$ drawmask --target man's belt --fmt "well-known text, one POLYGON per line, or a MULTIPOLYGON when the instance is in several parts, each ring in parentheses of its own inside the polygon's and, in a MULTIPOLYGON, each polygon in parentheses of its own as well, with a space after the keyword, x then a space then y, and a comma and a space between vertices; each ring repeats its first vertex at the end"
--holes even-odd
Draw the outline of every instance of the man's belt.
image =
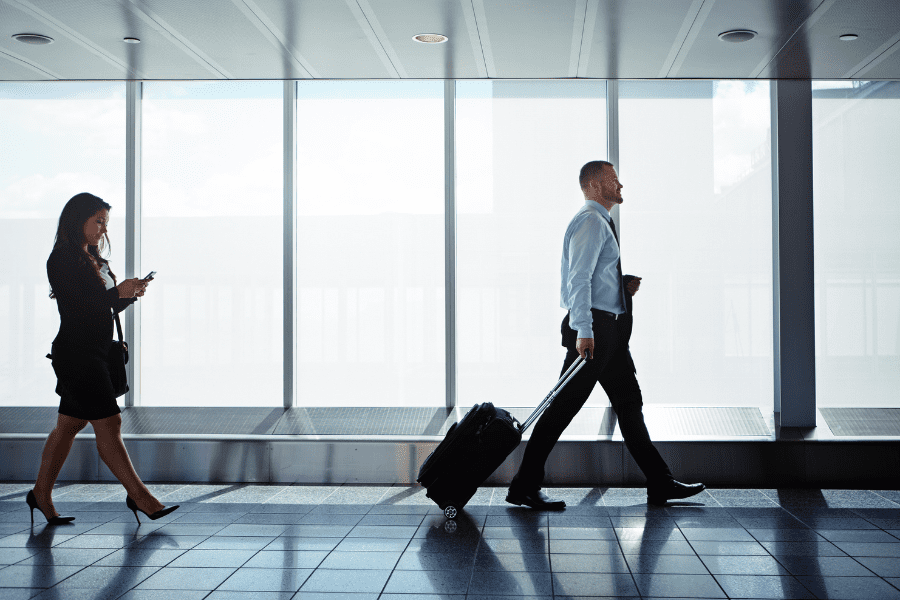
POLYGON ((608 318, 615 320, 624 316, 624 313, 622 314, 613 313, 608 311, 597 309, 592 308, 591 311, 601 317, 608 318))

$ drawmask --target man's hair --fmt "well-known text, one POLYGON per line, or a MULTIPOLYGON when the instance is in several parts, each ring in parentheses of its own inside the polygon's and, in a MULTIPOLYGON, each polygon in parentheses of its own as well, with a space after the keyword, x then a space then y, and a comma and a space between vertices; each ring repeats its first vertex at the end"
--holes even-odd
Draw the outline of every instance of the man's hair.
POLYGON ((582 190, 586 190, 590 181, 597 179, 601 176, 604 165, 615 166, 611 163, 603 160, 597 160, 595 161, 591 161, 585 164, 580 171, 579 180, 580 186, 582 190))

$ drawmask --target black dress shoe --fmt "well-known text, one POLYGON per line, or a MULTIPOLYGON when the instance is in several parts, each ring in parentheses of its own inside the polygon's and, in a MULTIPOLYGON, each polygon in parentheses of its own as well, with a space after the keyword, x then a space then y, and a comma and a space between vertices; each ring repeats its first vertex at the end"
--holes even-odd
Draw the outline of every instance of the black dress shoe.
POLYGON ((523 493, 509 491, 506 498, 506 502, 517 505, 524 505, 537 510, 563 510, 566 505, 564 501, 560 500, 552 500, 545 494, 539 490, 531 492, 523 493))
POLYGON ((699 493, 706 489, 704 483, 686 484, 674 480, 661 486, 648 487, 648 504, 665 505, 669 500, 682 499, 690 497, 699 493))

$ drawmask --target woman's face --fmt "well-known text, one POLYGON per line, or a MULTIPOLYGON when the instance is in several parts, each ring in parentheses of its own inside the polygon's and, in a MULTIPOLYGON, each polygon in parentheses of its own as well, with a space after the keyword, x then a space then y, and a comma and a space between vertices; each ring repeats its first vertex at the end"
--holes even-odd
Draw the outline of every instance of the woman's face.
POLYGON ((107 225, 109 217, 109 210, 102 209, 84 223, 83 230, 85 241, 88 245, 94 246, 98 245, 101 238, 107 231, 107 225))

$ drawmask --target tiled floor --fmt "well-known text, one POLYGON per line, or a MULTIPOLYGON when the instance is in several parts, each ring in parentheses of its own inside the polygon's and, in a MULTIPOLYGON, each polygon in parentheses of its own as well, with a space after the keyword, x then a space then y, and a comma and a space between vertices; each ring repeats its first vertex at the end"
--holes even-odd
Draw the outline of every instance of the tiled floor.
POLYGON ((166 504, 180 503, 182 508, 162 520, 138 524, 124 505, 124 491, 117 485, 67 483, 59 486, 54 499, 60 512, 78 517, 73 525, 54 527, 31 523, 24 500, 29 484, 0 483, 0 598, 170 600, 284 599, 425 600, 498 597, 823 598, 900 599, 900 491, 801 490, 711 490, 685 502, 663 507, 647 507, 644 490, 620 488, 559 488, 546 491, 570 504, 563 513, 539 513, 506 504, 504 488, 482 488, 459 518, 449 523, 417 486, 154 485, 150 487, 166 504))

